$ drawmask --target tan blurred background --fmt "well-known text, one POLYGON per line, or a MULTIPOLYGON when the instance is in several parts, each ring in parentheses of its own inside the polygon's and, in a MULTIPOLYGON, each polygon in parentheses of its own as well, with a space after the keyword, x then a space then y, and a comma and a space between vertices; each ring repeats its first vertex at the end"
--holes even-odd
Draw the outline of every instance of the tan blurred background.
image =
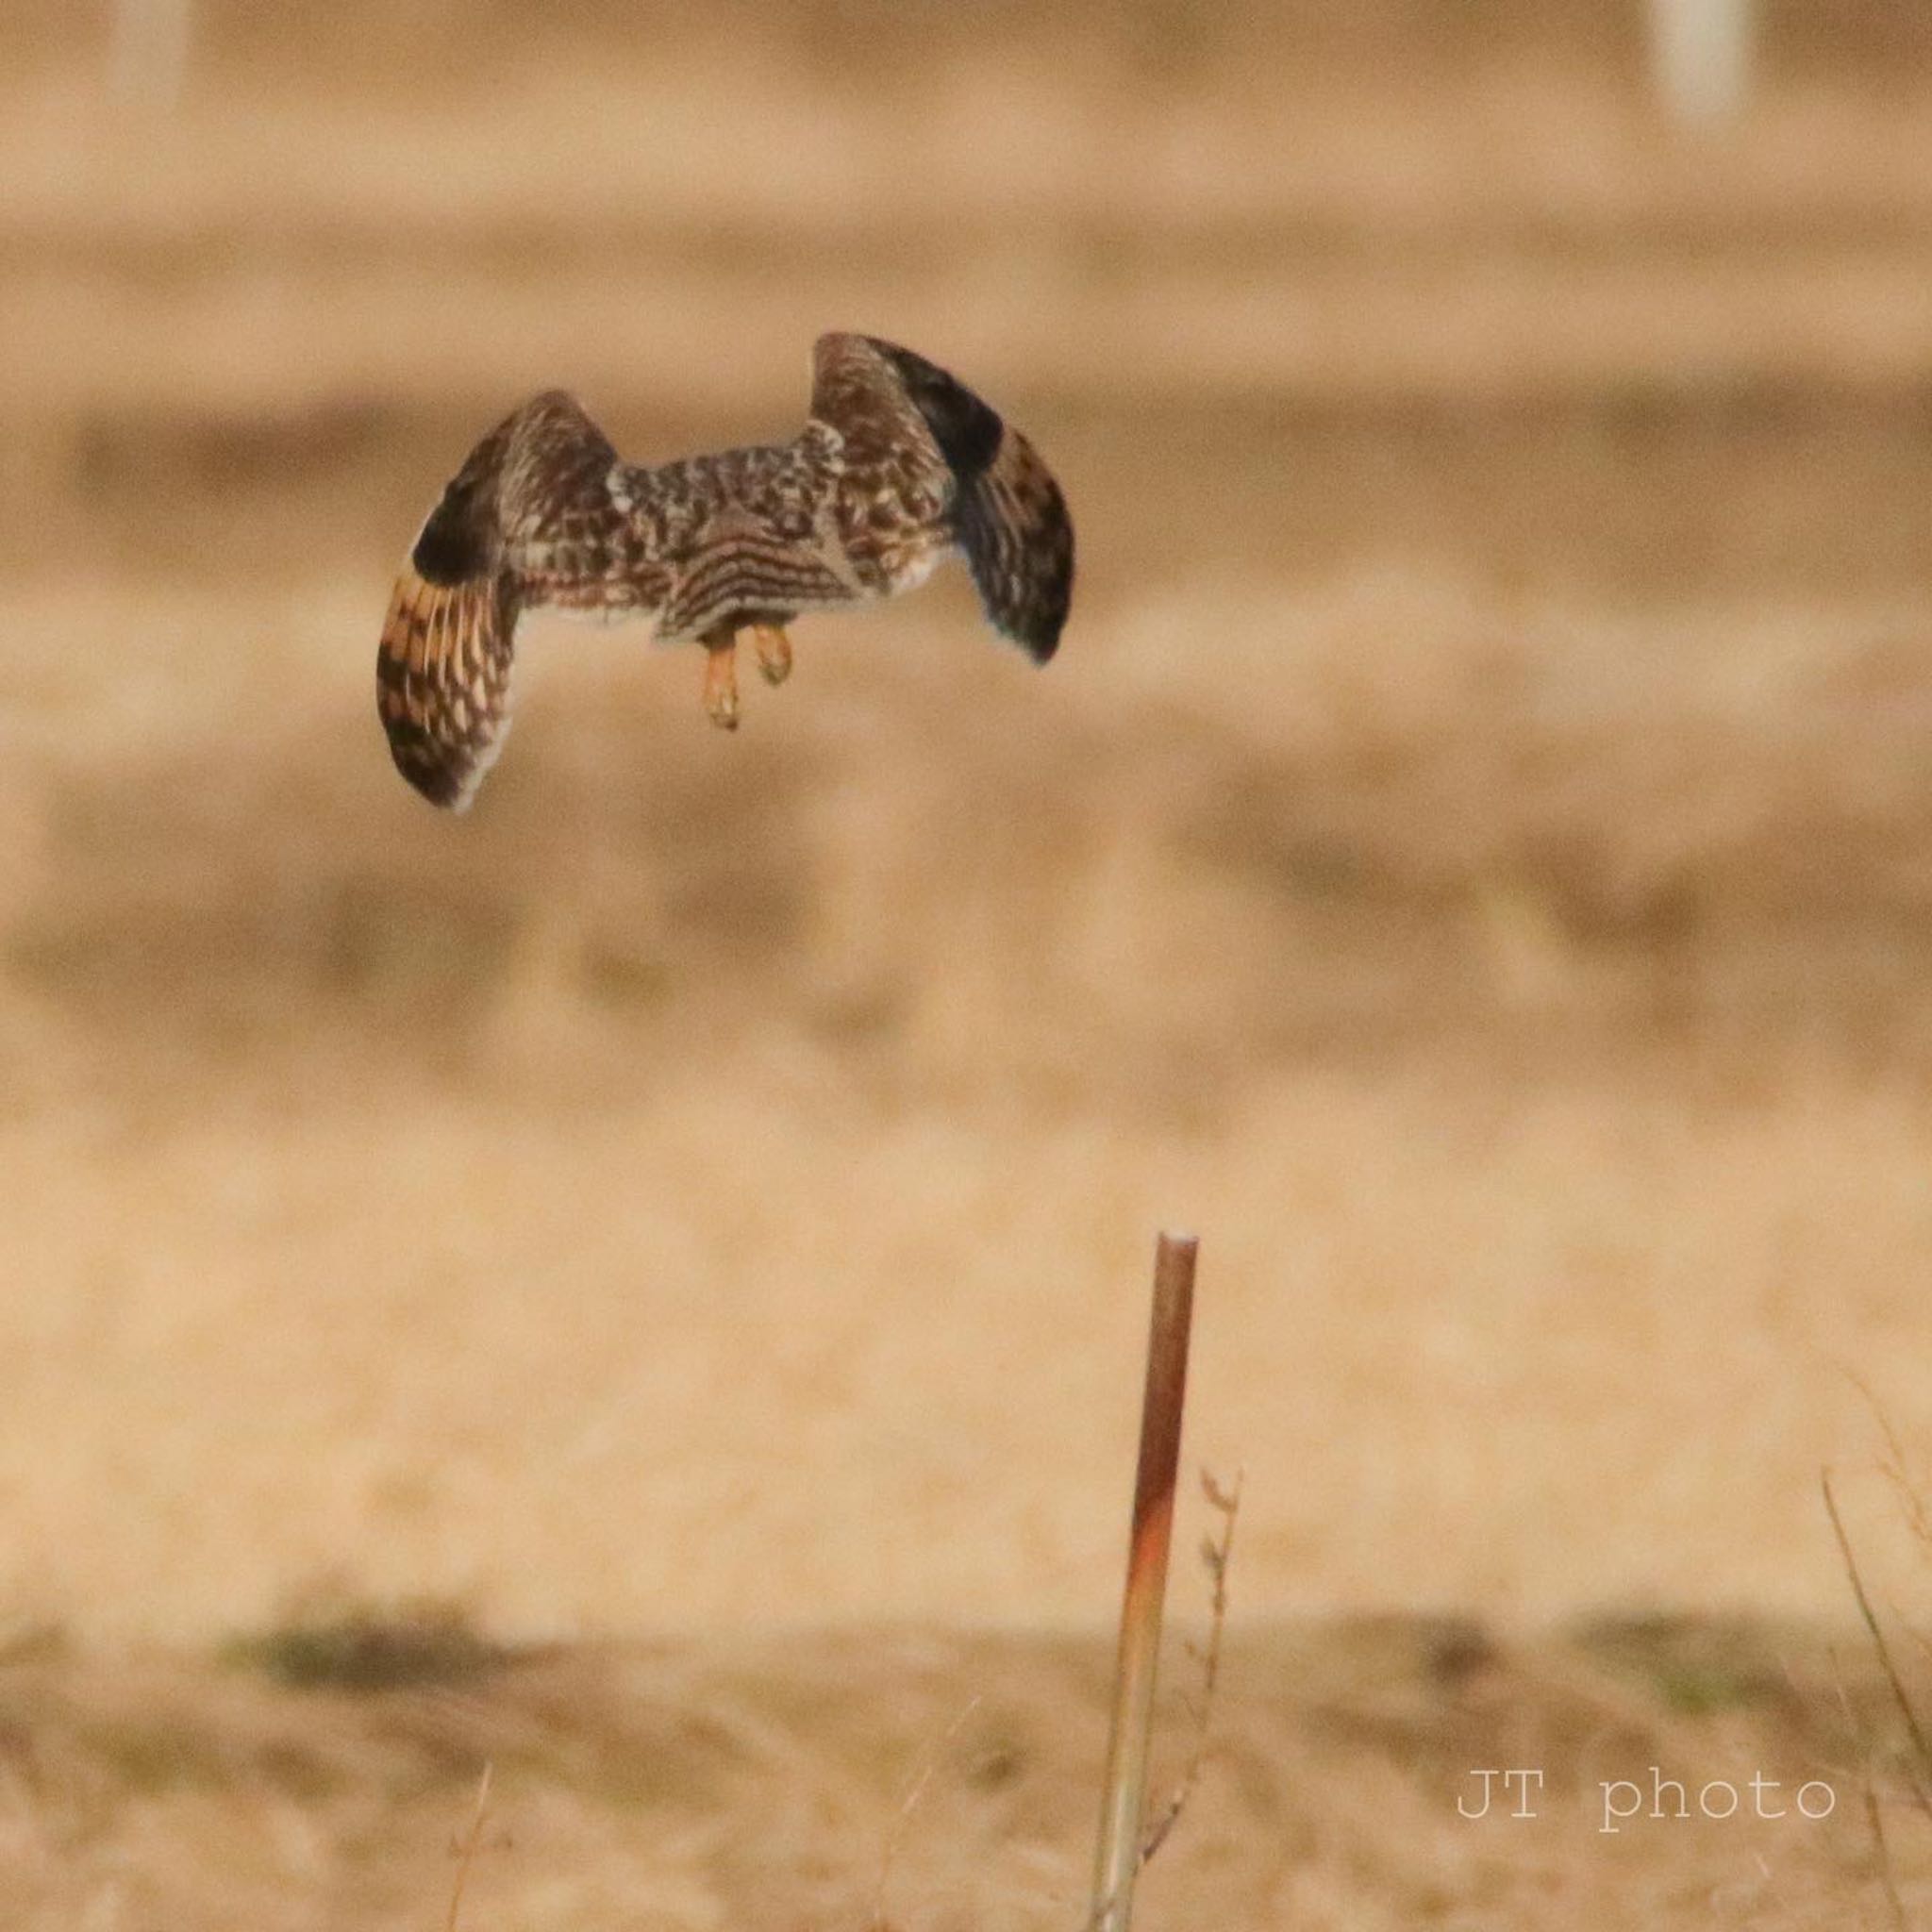
MULTIPOLYGON (((1141 1924, 1444 1932, 1932 1923, 1932 1835, 1904 1808, 1880 1844, 1859 1791, 1897 1790, 1901 1725, 1858 1631, 1817 1488, 1831 1463, 1881 1608, 1926 1601, 1883 1463, 1915 1482, 1932 1424, 1932 14, 1913 0, 1760 0, 1756 58, 1733 109, 1686 120, 1658 98, 1638 0, 703 5, 12 0, 0 15, 0 1928, 9 1932, 397 1932, 447 1922, 450 1835, 497 1766, 463 1923, 477 1932, 943 1932, 1080 1924, 1154 1229, 1191 1223, 1206 1242, 1189 1458, 1248 1473, 1215 1744, 1189 1815, 1141 1885, 1141 1924), (445 476, 484 426, 537 387, 569 385, 636 458, 793 431, 815 333, 889 334, 956 368, 1029 431, 1064 478, 1082 536, 1074 621, 1045 673, 989 641, 957 575, 885 609, 798 626, 799 671, 727 741, 702 718, 696 662, 618 634, 532 625, 509 751, 466 820, 438 817, 391 773, 374 713, 373 648, 391 574, 445 476), (1597 1780, 1827 1779, 1834 1817, 1596 1828, 1597 1780), (1476 1766, 1544 1767, 1539 1824, 1459 1816, 1476 1766)), ((1198 1667, 1170 1647, 1156 1784, 1179 1778, 1198 1667)), ((1174 1615, 1200 1633, 1199 1508, 1185 1514, 1174 1615)))
POLYGON ((805 6, 195 5, 181 78, 114 65, 108 10, 13 0, 0 44, 0 1612, 98 1633, 211 1637, 323 1596, 452 1599, 507 1635, 903 1620, 1099 1625, 1112 1606, 1152 1232, 1178 1220, 1206 1240, 1191 1456, 1250 1473, 1238 1591, 1244 1609, 1440 1605, 1530 1618, 1628 1601, 1839 1613, 1844 1586, 1815 1496, 1820 1463, 1868 1470, 1878 1443, 1860 1376, 1911 1444, 1932 1423, 1925 1302, 1932 1224, 1932 16, 1907 0, 1767 1, 1752 92, 1735 122, 1678 125, 1652 94, 1636 6, 805 6), (391 572, 467 444, 530 390, 569 385, 637 458, 794 429, 812 336, 838 326, 903 339, 983 388, 1051 457, 1077 512, 1082 581, 1061 658, 1041 674, 988 641, 957 577, 889 609, 800 626, 798 676, 724 740, 700 715, 697 663, 617 634, 533 626, 510 750, 468 819, 436 817, 391 774, 373 712, 372 651, 391 572))

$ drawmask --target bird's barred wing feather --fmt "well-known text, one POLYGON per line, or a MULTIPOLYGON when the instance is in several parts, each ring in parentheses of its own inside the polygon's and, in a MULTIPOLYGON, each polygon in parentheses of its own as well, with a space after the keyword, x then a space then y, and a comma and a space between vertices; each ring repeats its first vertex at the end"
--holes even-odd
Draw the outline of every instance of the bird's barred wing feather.
POLYGON ((462 809, 496 757, 509 723, 514 632, 523 608, 549 603, 582 608, 626 602, 636 589, 612 570, 622 545, 623 523, 608 484, 616 452, 570 396, 551 391, 533 400, 491 431, 464 461, 423 527, 393 591, 377 655, 377 704, 395 764, 406 778, 435 804, 462 809))
POLYGON ((844 333, 823 335, 815 345, 810 415, 841 434, 848 465, 874 473, 910 502, 936 493, 951 537, 964 557, 991 625, 1042 664, 1054 655, 1070 606, 1074 574, 1074 531, 1062 493, 1051 473, 1024 437, 958 379, 914 352, 874 338, 844 333))
POLYGON ((394 763, 405 778, 434 804, 462 810, 499 752, 509 721, 512 641, 518 609, 506 577, 486 577, 453 585, 432 584, 409 567, 398 579, 383 628, 377 661, 377 703, 394 763))

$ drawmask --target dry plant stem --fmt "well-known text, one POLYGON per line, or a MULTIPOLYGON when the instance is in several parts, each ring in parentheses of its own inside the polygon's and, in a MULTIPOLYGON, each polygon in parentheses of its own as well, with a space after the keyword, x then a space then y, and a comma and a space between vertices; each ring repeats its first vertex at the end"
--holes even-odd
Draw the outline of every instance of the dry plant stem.
POLYGON ((457 1932, 460 1904, 470 1870, 475 1856, 487 1812, 493 1772, 493 1761, 486 1763, 480 1778, 475 1804, 468 1829, 458 1848, 458 1860, 447 1915, 445 1932, 457 1932))
POLYGON ((1824 1499, 1859 1612, 1874 1643, 1878 1657, 1911 1740, 1917 1767, 1922 1772, 1932 1763, 1932 1754, 1913 1706, 1907 1691, 1863 1584, 1836 1501, 1827 1471, 1820 1475, 1824 1499))
POLYGON ((1125 1932, 1130 1924, 1133 1886, 1141 1861, 1148 1748, 1174 1512, 1198 1244, 1193 1236, 1161 1233, 1158 1246, 1143 1411, 1111 1722, 1095 1868, 1091 1924, 1102 1932, 1125 1932))
POLYGON ((1223 1518, 1220 1536, 1204 1538, 1201 1555, 1209 1574, 1211 1586, 1210 1627, 1207 1643, 1200 1655, 1202 1669, 1201 1703, 1198 1710, 1194 1748, 1177 1785, 1142 1841, 1138 1862, 1142 1869, 1156 1855, 1180 1819, 1199 1778, 1206 1756, 1220 1670, 1228 1603, 1226 1581, 1243 1477, 1239 1471, 1232 1488, 1224 1491, 1210 1474, 1203 1472, 1202 1485, 1208 1503, 1223 1518))
POLYGON ((1847 1369, 1846 1377, 1867 1406, 1884 1440, 1888 1457, 1878 1466, 1891 1487, 1913 1537, 1924 1545, 1932 1548, 1932 1518, 1925 1494, 1910 1475, 1904 1445, 1887 1410, 1866 1379, 1847 1369))

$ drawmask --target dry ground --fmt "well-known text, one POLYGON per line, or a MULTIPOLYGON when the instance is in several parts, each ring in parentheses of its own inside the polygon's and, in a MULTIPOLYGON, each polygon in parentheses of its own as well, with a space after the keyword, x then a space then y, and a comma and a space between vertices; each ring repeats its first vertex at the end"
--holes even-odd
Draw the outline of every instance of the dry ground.
MULTIPOLYGON (((0 1665, 0 1838, 11 1925, 395 1930, 441 1924, 482 1765, 491 1764, 491 1798, 463 1901, 466 1924, 561 1932, 874 1926, 880 1912, 901 1932, 1077 1926, 1087 1880, 1107 1654, 1096 1641, 870 1629, 681 1646, 591 1646, 495 1658, 436 1628, 358 1633, 214 1664, 138 1655, 112 1662, 27 1652, 0 1665)), ((1872 1673, 1790 1627, 1662 1621, 1598 1624, 1559 1640, 1498 1645, 1468 1621, 1369 1620, 1252 1630, 1229 1652, 1217 1741, 1188 1811, 1141 1884, 1138 1924, 1616 1932, 1675 1925, 1804 1928, 1890 1923, 1857 1764, 1888 1724, 1872 1673), (1522 1818, 1517 1787, 1484 1815, 1473 1766, 1542 1772, 1522 1818)), ((1889 1807, 1887 1873, 1907 1912, 1932 1901, 1932 1830, 1901 1804, 1889 1807)), ((1160 1746, 1162 1790, 1188 1757, 1189 1730, 1177 1710, 1160 1746)))
MULTIPOLYGON (((349 1710, 324 1802, 263 1768, 322 1707, 239 1688, 189 1658, 312 1602, 450 1601, 506 1640, 679 1636, 631 1685, 664 1727, 739 1711, 677 1800, 562 1792, 555 1840, 494 1868, 496 1924, 857 1922, 900 1779, 974 1688, 1024 1712, 1041 1764, 928 1837, 924 1896, 1071 1924, 1098 1743, 1091 1639, 1113 1592, 1151 1231, 1187 1220, 1207 1241, 1191 1453, 1250 1473, 1238 1591, 1246 1614, 1427 1606, 1529 1631, 1607 1603, 1835 1620, 1845 1606, 1815 1474, 1838 1463, 1873 1564, 1901 1597, 1922 1584, 1890 1522, 1868 1388, 1914 1455, 1932 1430, 1922 1286, 1932 1264, 1932 38, 1915 7, 1777 8, 1759 109, 1732 138, 1674 136, 1644 108, 1633 37, 1595 8, 1174 9, 1078 12, 1048 42, 1024 11, 655 9, 338 6, 271 35, 240 6, 206 8, 188 95, 169 117, 106 101, 95 21, 32 0, 0 33, 0 1613, 80 1646, 18 1665, 11 1850, 23 1924, 421 1923, 464 1783, 505 1727, 544 1740, 509 1814, 525 1848, 606 1654, 519 1664, 429 1778, 375 1711, 349 1710), (389 570, 466 441, 524 390, 564 381, 639 455, 785 429, 820 326, 896 334, 981 381, 1054 457, 1081 521, 1082 594, 1062 658, 1042 675, 985 644, 964 588, 799 632, 800 673, 725 741, 702 722, 692 662, 539 625, 512 747, 469 819, 433 818, 387 769, 369 669, 389 570), (170 1765, 178 1726, 215 1740, 156 1789, 90 1743, 37 1785, 58 1708, 140 1725, 151 1699, 170 1765), (195 1887, 242 1790, 255 1793, 261 1904, 195 1887), (867 1732, 808 1807, 810 1737, 837 1686, 867 1732), (771 1633, 891 1622, 909 1650, 771 1633), (1024 1832, 1050 1784, 1068 1823, 1034 1868, 1024 1832), (363 1746, 416 1795, 346 1797, 363 1746), (786 1781, 769 1860, 723 1872, 786 1781)), ((1229 1686, 1237 1757, 1163 1874, 1176 1916, 1389 1922, 1654 1924, 1738 1879, 1727 1838, 1634 1867, 1586 1831, 1471 1850, 1413 1726, 1375 1720, 1344 1632, 1330 1637, 1359 1727, 1344 1765, 1271 1666, 1229 1686)), ((1847 1821, 1791 1857, 1753 1843, 1785 1890, 1727 1899, 1754 1924, 1866 1893, 1847 1821)), ((1484 1677, 1498 1724, 1565 1727, 1571 1672, 1543 1656, 1484 1677)), ((1823 1751, 1816 1683, 1748 1748, 1823 1751)))

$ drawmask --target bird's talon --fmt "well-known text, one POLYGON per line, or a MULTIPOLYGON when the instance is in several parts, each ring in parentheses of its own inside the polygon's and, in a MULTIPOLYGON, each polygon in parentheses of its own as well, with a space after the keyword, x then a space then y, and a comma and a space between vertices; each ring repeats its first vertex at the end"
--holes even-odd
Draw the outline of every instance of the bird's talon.
POLYGON ((721 642, 707 642, 707 662, 703 691, 705 708, 713 724, 722 729, 736 730, 740 721, 740 705, 735 675, 735 634, 730 634, 721 642))
POLYGON ((774 687, 783 683, 791 674, 792 667, 792 650, 788 635, 782 626, 774 625, 758 625, 750 626, 760 672, 766 682, 774 687))

